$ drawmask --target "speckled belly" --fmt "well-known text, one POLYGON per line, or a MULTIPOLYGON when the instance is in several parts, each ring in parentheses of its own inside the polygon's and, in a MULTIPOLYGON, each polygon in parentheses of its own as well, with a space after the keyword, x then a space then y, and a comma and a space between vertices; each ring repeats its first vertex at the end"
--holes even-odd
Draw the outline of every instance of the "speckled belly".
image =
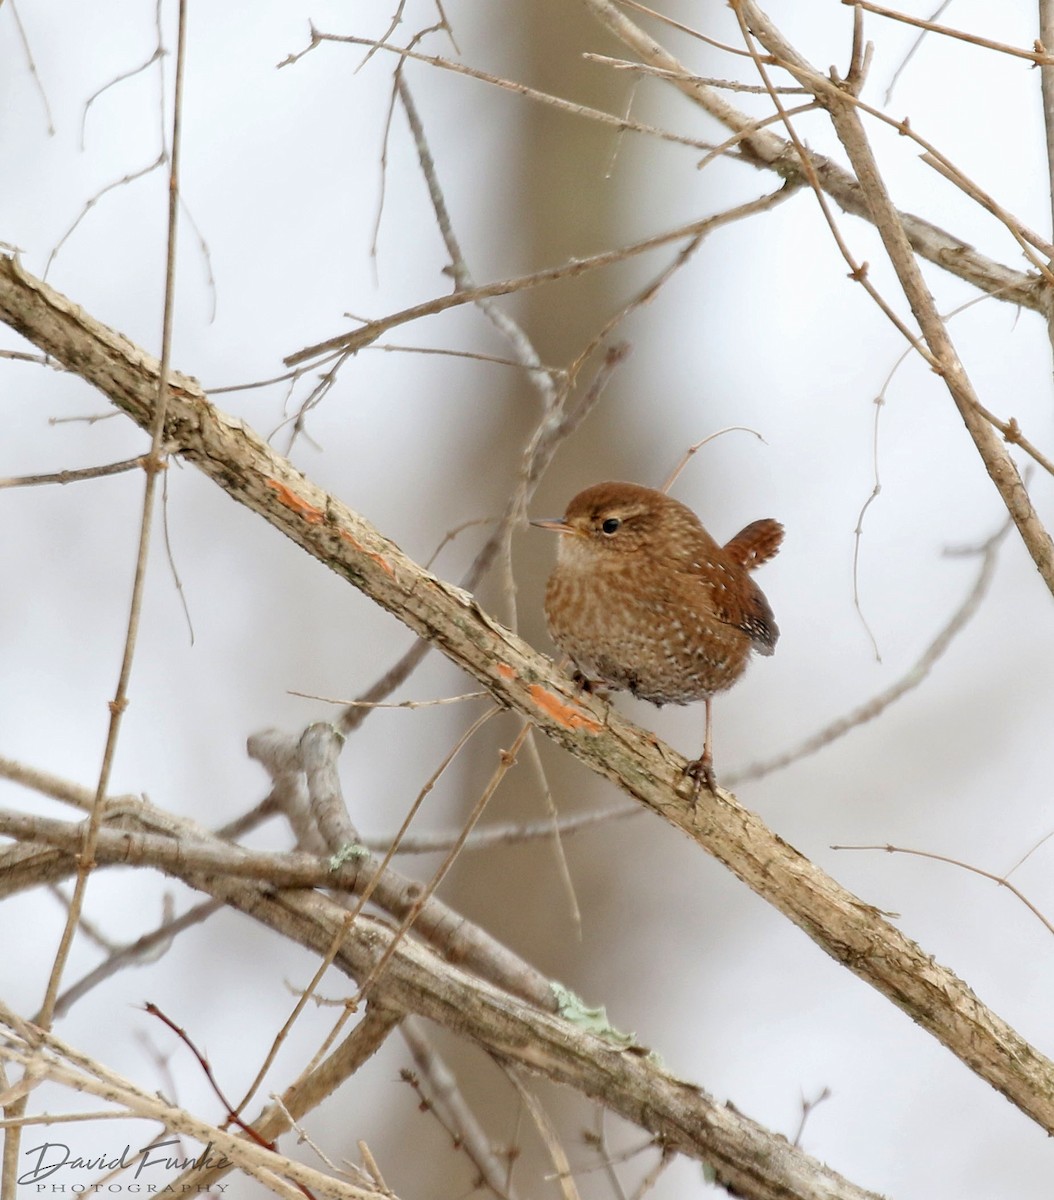
POLYGON ((730 687, 744 671, 752 647, 748 634, 721 621, 699 601, 703 594, 665 588, 642 589, 638 581, 617 579, 595 574, 587 578, 557 569, 550 578, 544 603, 551 636, 587 679, 625 690, 656 704, 685 704, 730 687))

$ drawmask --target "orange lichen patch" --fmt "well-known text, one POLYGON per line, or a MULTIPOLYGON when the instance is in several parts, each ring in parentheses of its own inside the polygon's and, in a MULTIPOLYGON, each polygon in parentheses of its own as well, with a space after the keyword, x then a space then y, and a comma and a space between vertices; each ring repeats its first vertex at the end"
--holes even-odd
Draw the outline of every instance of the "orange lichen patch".
POLYGON ((533 684, 528 689, 529 695, 539 709, 556 722, 569 729, 583 728, 592 733, 600 733, 603 725, 576 705, 567 703, 554 693, 537 684, 533 684))
POLYGON ((496 672, 503 680, 510 681, 515 678, 516 674, 515 670, 507 664, 499 663, 496 667, 496 672))
POLYGON ((391 577, 395 578, 395 572, 391 565, 383 556, 378 553, 370 551, 349 532, 342 529, 339 535, 358 552, 372 559, 391 577))
POLYGON ((322 510, 310 504, 297 495, 293 490, 279 480, 269 478, 264 481, 270 487, 277 492, 280 503, 294 511, 310 524, 319 524, 323 522, 325 515, 322 510))

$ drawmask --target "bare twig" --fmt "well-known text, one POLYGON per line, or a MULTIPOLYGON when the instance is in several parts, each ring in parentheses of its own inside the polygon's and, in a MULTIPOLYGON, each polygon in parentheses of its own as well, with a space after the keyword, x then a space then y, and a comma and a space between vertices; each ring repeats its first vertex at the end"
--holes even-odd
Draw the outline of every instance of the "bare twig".
POLYGON ((456 1145, 466 1153, 488 1188, 503 1200, 514 1200, 517 1192, 506 1183, 506 1168, 499 1159, 485 1131, 459 1089, 455 1078, 436 1050, 419 1018, 409 1016, 400 1027, 400 1032, 410 1051, 417 1071, 427 1083, 427 1101, 434 1114, 454 1140, 456 1145))
MULTIPOLYGON (((259 1136, 269 1142, 275 1142, 281 1134, 290 1128, 292 1120, 300 1119, 315 1108, 353 1075, 372 1057, 399 1023, 401 1016, 398 1012, 371 1004, 365 1014, 336 1049, 324 1061, 310 1066, 280 1095, 280 1103, 273 1103, 261 1111, 250 1123, 259 1136)), ((174 1195, 201 1195, 227 1174, 230 1168, 209 1166, 186 1171, 171 1184, 174 1195)))
POLYGON ((849 268, 849 277, 863 288, 885 316, 912 347, 933 366, 932 357, 916 335, 899 316, 870 280, 867 264, 858 260, 844 238, 811 159, 771 81, 764 58, 757 48, 742 5, 733 0, 731 5, 740 23, 746 45, 754 60, 755 66, 767 89, 773 104, 782 119, 790 143, 794 148, 807 182, 812 189, 821 212, 839 252, 849 268))
MULTIPOLYGON (((1047 169, 1047 179, 1050 200, 1052 228, 1054 228, 1054 67, 1048 64, 1040 67, 1040 76, 1047 169)), ((1040 44, 1045 48, 1054 47, 1054 0, 1038 0, 1040 44)), ((1054 304, 1047 309, 1048 340, 1054 345, 1054 304)))
MULTIPOLYGON (((739 219, 745 206, 738 206, 732 210, 692 222, 622 247, 525 275, 444 294, 428 301, 364 324, 357 329, 304 348, 284 357, 287 366, 297 366, 335 352, 352 353, 373 342, 389 329, 469 303, 519 292, 560 280, 574 278, 589 271, 618 264, 639 255, 678 241, 690 242, 731 221, 739 219)), ((782 189, 749 203, 756 205, 786 194, 782 189)))
POLYGON ((1054 921, 1046 917, 1041 910, 1020 891, 1006 876, 995 873, 947 855, 888 844, 881 845, 831 845, 832 850, 875 850, 893 854, 898 853, 948 864, 989 880, 1006 889, 1030 911, 1044 926, 1048 932, 1054 934, 1054 921))
POLYGON ((186 1030, 173 1021, 160 1007, 150 1001, 145 1004, 145 1011, 168 1027, 189 1050, 198 1063, 213 1093, 219 1101, 225 1111, 224 1125, 233 1123, 256 1144, 273 1149, 273 1145, 256 1132, 250 1124, 242 1120, 237 1112, 225 1095, 205 1054, 195 1043, 186 1030))
MULTIPOLYGON (((891 102, 893 93, 899 80, 926 37, 928 32, 923 30, 916 38, 894 72, 884 95, 884 102, 887 106, 891 102)), ((950 5, 953 0, 943 0, 928 20, 935 21, 950 5)))
POLYGON ((55 1007, 55 1018, 59 1019, 66 1015, 73 1005, 89 991, 128 966, 153 962, 165 952, 179 933, 205 921, 219 910, 221 905, 212 899, 191 907, 180 916, 165 921, 155 929, 128 944, 114 949, 106 959, 58 996, 55 1007))
POLYGON ((407 47, 398 47, 355 36, 326 34, 312 29, 311 43, 303 50, 288 57, 278 64, 279 68, 291 65, 323 43, 330 42, 372 47, 396 54, 401 58, 417 61, 475 79, 579 117, 614 127, 619 131, 632 131, 703 150, 710 148, 708 143, 572 102, 513 81, 470 67, 463 63, 417 52, 407 47))
POLYGON ((67 921, 55 958, 37 1023, 46 1028, 50 1026, 59 987, 80 913, 88 878, 93 865, 94 844, 100 826, 123 713, 127 705, 127 690, 136 647, 149 551, 157 480, 164 467, 163 452, 175 290, 175 267, 178 208, 182 96, 185 60, 186 0, 180 0, 172 151, 170 157, 168 217, 168 236, 161 358, 158 377, 156 407, 150 427, 151 447, 143 466, 146 477, 135 572, 125 643, 115 696, 110 705, 110 718, 105 749, 94 801, 85 832, 81 860, 67 921))
MULTIPOLYGON (((769 91, 764 86, 744 83, 739 81, 702 76, 692 73, 679 73, 658 67, 629 60, 614 58, 603 54, 586 52, 582 58, 618 70, 635 72, 645 76, 669 80, 686 79, 709 86, 742 94, 767 95, 769 91)), ((804 95, 808 94, 806 89, 799 86, 777 87, 778 94, 804 95)))
POLYGON ((57 472, 16 477, 0 478, 0 489, 48 484, 65 484, 109 476, 144 467, 145 461, 144 456, 138 456, 134 458, 94 467, 64 470, 57 472))
POLYGON ((514 764, 531 727, 524 723, 510 749, 499 751, 499 763, 484 789, 466 818, 461 833, 428 883, 421 891, 403 918, 391 944, 360 986, 356 1003, 367 995, 383 972, 400 941, 411 928, 425 906, 432 897, 458 856, 466 840, 508 771, 514 764))
POLYGON ((898 11, 883 7, 866 0, 840 0, 844 4, 918 28, 983 48, 1029 61, 1035 65, 1054 66, 1054 58, 1041 49, 1027 50, 942 25, 898 11))
POLYGON ((85 147, 85 136, 86 124, 90 109, 94 102, 110 88, 122 82, 129 80, 159 61, 167 53, 159 41, 150 57, 137 66, 118 74, 91 94, 84 103, 82 111, 80 133, 80 145, 82 152, 85 147))
POLYGON ((488 693, 481 691, 466 693, 460 695, 427 700, 410 700, 395 702, 349 700, 325 697, 309 693, 305 693, 290 689, 288 694, 329 704, 334 704, 349 708, 359 708, 401 710, 416 710, 424 708, 447 705, 486 697, 488 693))
POLYGON ((47 356, 29 353, 24 351, 0 350, 0 359, 33 363, 38 365, 49 366, 55 366, 47 356))
POLYGON ((90 197, 84 204, 79 214, 51 249, 42 276, 46 279, 56 258, 64 245, 96 205, 110 192, 145 177, 164 165, 166 157, 163 149, 153 161, 138 170, 129 172, 105 185, 90 197))
POLYGON ((19 40, 22 44, 27 66, 41 101, 45 116, 48 135, 54 137, 55 127, 46 91, 43 86, 22 20, 15 0, 8 0, 8 6, 14 19, 19 40))
POLYGON ((615 1200, 629 1200, 622 1185, 621 1180, 615 1168, 616 1164, 612 1156, 607 1143, 605 1128, 606 1110, 601 1106, 597 1106, 594 1115, 595 1120, 594 1131, 590 1141, 595 1143, 600 1160, 600 1168, 604 1171, 615 1200))
POLYGON ((664 482, 659 490, 665 493, 669 491, 691 459, 701 448, 722 435, 735 431, 751 433, 760 441, 765 442, 765 438, 756 430, 743 426, 728 426, 713 433, 688 447, 671 473, 664 482))
MULTIPOLYGON (((640 815, 645 811, 635 805, 608 806, 596 811, 556 818, 551 815, 539 821, 510 825, 498 825, 476 830, 464 843, 464 851, 473 851, 542 840, 551 840, 556 833, 562 839, 602 824, 640 815)), ((429 854, 448 850, 459 836, 459 832, 442 832, 433 834, 406 835, 399 844, 399 855, 429 854)), ((390 844, 391 839, 363 837, 363 845, 372 850, 382 849, 390 844)))
POLYGON ((947 624, 942 628, 910 670, 889 687, 858 708, 840 717, 793 749, 728 775, 730 786, 761 778, 814 753, 861 725, 873 719, 909 691, 920 685, 978 609, 994 574, 999 546, 1011 527, 1009 521, 980 548, 981 564, 974 584, 947 624))
POLYGON ((801 1115, 792 1145, 797 1147, 801 1145, 806 1125, 815 1109, 830 1098, 832 1092, 825 1085, 815 1097, 808 1099, 803 1095, 801 1099, 801 1115))
POLYGON ((658 21, 672 28, 685 33, 703 43, 730 55, 746 58, 750 56, 745 50, 720 41, 692 27, 678 21, 666 14, 644 5, 637 0, 622 0, 622 6, 626 8, 658 21))
POLYGON ((568 1157, 552 1120, 520 1071, 510 1066, 506 1066, 506 1073, 518 1092, 544 1143, 555 1168, 555 1176, 565 1200, 581 1200, 568 1157))
POLYGON ((925 341, 924 358, 942 378, 988 472, 1048 589, 1054 594, 1054 542, 1036 512, 1015 465, 1004 444, 978 410, 979 400, 939 313, 908 238, 902 215, 893 207, 853 100, 838 83, 826 80, 799 56, 752 0, 733 0, 733 5, 758 40, 793 75, 812 88, 827 110, 858 176, 879 233, 925 341))
MULTIPOLYGON (((613 0, 580 0, 605 28, 637 53, 644 62, 671 72, 671 84, 732 132, 744 134, 741 145, 745 159, 757 167, 774 171, 785 179, 807 182, 799 151, 787 140, 765 129, 758 129, 755 119, 735 107, 715 89, 696 82, 689 71, 652 36, 627 17, 622 7, 613 0)), ((900 212, 896 215, 913 249, 924 258, 993 295, 998 293, 1005 301, 1046 313, 1045 290, 1038 278, 1013 270, 980 254, 968 242, 912 214, 900 212)), ((874 218, 855 175, 828 158, 804 147, 805 154, 824 191, 845 211, 874 223, 874 218)), ((769 63, 776 61, 774 57, 764 56, 769 63)))

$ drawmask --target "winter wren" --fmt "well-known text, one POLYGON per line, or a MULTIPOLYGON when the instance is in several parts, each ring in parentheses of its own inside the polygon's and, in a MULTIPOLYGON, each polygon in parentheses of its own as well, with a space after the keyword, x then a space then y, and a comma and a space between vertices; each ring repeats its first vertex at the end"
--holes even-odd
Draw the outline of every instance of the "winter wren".
POLYGON ((713 694, 731 687, 744 672, 752 650, 771 656, 779 634, 770 606, 748 573, 775 555, 783 538, 783 526, 773 519, 755 520, 722 547, 706 531, 694 513, 683 504, 654 489, 623 482, 604 482, 585 489, 572 499, 562 519, 537 519, 531 523, 559 533, 557 563, 547 583, 544 609, 553 640, 572 659, 580 682, 587 687, 594 683, 625 690, 657 705, 706 701, 705 739, 702 756, 687 768, 692 777, 714 790, 711 738, 711 702, 713 694))

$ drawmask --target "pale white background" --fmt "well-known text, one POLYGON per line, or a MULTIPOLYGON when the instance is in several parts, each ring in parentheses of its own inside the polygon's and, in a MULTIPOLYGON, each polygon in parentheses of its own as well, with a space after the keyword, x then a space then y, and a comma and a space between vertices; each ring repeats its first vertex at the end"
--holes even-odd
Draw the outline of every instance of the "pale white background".
MULTIPOLYGON (((578 487, 608 476, 659 484, 688 443, 731 423, 762 432, 723 437, 695 459, 675 488, 721 539, 761 515, 785 522, 786 547, 759 578, 780 620, 782 642, 716 709, 718 766, 729 770, 785 749, 900 678, 960 603, 978 568, 941 551, 989 537, 1005 515, 944 389, 924 367, 909 360, 888 385, 877 449, 883 491, 867 515, 860 559, 860 598, 883 654, 878 665, 852 598, 853 527, 873 484, 874 401, 903 349, 896 332, 849 279, 812 199, 804 193, 768 215, 720 232, 623 332, 634 355, 541 487, 533 510, 555 515, 578 487)), ((803 1094, 833 1093, 808 1122, 804 1146, 861 1185, 903 1200, 1049 1197, 1053 1152, 1046 1136, 895 1009, 672 831, 645 815, 568 843, 584 919, 579 942, 549 849, 513 848, 463 860, 447 896, 659 1052, 674 1071, 793 1137, 803 1094)), ((445 259, 402 114, 394 118, 378 256, 370 258, 392 58, 330 45, 279 71, 275 65, 306 44, 309 27, 379 37, 393 5, 191 5, 183 174, 185 203, 209 245, 216 309, 192 228, 181 226, 174 364, 212 388, 277 375, 283 355, 348 327, 344 315, 379 316, 448 290, 445 259)), ((1004 871, 1052 828, 1049 755, 1054 669, 1051 598, 1012 535, 983 608, 920 690, 820 754, 739 793, 741 800, 868 902, 900 914, 900 925, 1045 1053, 1053 1054, 1054 941, 1008 893, 956 869, 911 858, 831 851, 832 843, 896 842, 1004 871)), ((243 750, 246 735, 273 724, 294 730, 330 711, 288 690, 352 697, 411 645, 411 635, 195 473, 172 464, 167 520, 196 635, 192 646, 159 537, 113 785, 215 825, 260 800, 267 783, 243 750)), ((10 490, 0 494, 0 752, 91 786, 98 771, 124 630, 142 485, 135 474, 63 488, 10 490)), ((422 560, 454 524, 499 512, 538 409, 526 386, 502 366, 369 350, 349 365, 294 450, 294 462, 422 560)), ((109 89, 80 121, 91 94, 153 53, 153 5, 103 2, 88 7, 43 1, 20 10, 55 122, 51 137, 8 6, 0 10, 0 237, 36 272, 98 189, 152 162, 160 148, 157 68, 109 89)), ((151 998, 206 1045, 215 1071, 239 1095, 315 964, 240 918, 226 915, 183 937, 161 963, 118 976, 78 1005, 57 1032, 150 1088, 162 1088, 214 1120, 222 1114, 188 1055, 136 1006, 151 998), (170 1056, 171 1085, 143 1047, 144 1032, 170 1056)), ((410 78, 470 267, 484 281, 552 262, 521 230, 545 222, 530 177, 578 126, 563 116, 527 133, 528 105, 477 83, 411 65, 410 78)), ((1050 229, 1037 73, 1023 63, 931 38, 909 66, 890 104, 1029 226, 1050 229)), ((774 181, 738 164, 697 172, 695 151, 605 134, 547 186, 583 211, 560 257, 636 239, 758 194, 774 181)), ((58 252, 48 279, 97 317, 156 353, 163 282, 165 175, 158 171, 102 197, 58 252)), ((365 1137, 400 1196, 466 1192, 473 1174, 396 1076, 407 1057, 396 1038, 308 1127, 335 1160, 365 1137)), ((108 405, 74 377, 5 362, 0 377, 0 476, 96 464, 141 452, 145 437, 125 420, 49 425, 50 419, 103 413, 108 405)), ((390 830, 473 712, 450 709, 376 714, 346 748, 342 772, 352 815, 367 834, 390 830)), ((988 300, 955 318, 951 329, 984 403, 1051 449, 1050 350, 1040 318, 988 300)), ((896 200, 1018 267, 1010 236, 917 161, 917 147, 884 132, 875 138, 896 200)), ((2 999, 29 1014, 39 1004, 63 915, 53 897, 32 893, 6 905, 0 927, 2 999)), ((545 68, 525 47, 520 5, 448 4, 464 62, 540 84, 545 68)), ((91 883, 89 912, 113 940, 133 939, 159 919, 163 879, 103 871, 91 883)), ((833 0, 778 1, 768 10, 819 68, 847 62, 849 11, 833 0)), ((450 828, 475 796, 515 726, 505 717, 430 797, 422 827, 450 828)), ((528 1147, 523 1190, 543 1195, 537 1146, 497 1073, 469 1054, 469 1099, 498 1094, 493 1135, 528 1147)), ((505 352, 480 315, 466 310, 395 331, 393 343, 505 352)), ((516 538, 521 632, 548 648, 539 606, 552 545, 526 530, 516 538)), ((1031 12, 958 2, 945 19, 1026 47, 1037 37, 1031 12)), ((542 747, 562 810, 620 802, 612 789, 542 747)), ((683 99, 645 83, 633 113, 704 139, 718 135, 683 99)), ((580 315, 595 330, 673 251, 611 274, 580 315)), ((869 19, 877 47, 867 98, 877 104, 914 35, 869 19)), ((687 753, 699 740, 701 713, 619 704, 687 753)), ((215 397, 265 434, 283 420, 282 386, 215 397)), ((51 1131, 86 1155, 142 1142, 142 1127, 96 1125, 51 1131)), ((283 1087, 329 1026, 327 1013, 309 1013, 268 1080, 283 1087)), ((471 684, 433 654, 399 697, 455 694, 471 684)), ((1014 876, 1036 904, 1054 914, 1051 841, 1014 876)), ((538 787, 526 771, 494 800, 493 820, 543 813, 538 787)), ((897 295, 872 230, 847 217, 841 226, 887 296, 897 295)), ((544 1090, 579 1164, 586 1107, 544 1090)), ((725 9, 683 5, 677 16, 731 42, 737 35, 725 9)), ((707 1191, 697 1167, 671 1168, 654 1195, 681 1198, 707 1191)), ((484 535, 474 529, 445 552, 435 569, 456 579, 484 535)), ((729 75, 727 59, 669 38, 699 71, 729 75)), ((943 310, 975 294, 927 267, 943 310)), ((68 814, 3 784, 0 805, 68 814)), ((838 153, 819 115, 800 124, 812 146, 838 153)), ((563 363, 581 345, 565 346, 539 326, 542 356, 563 363)), ((66 978, 91 968, 99 951, 79 941, 66 978)), ((1033 486, 1040 513, 1054 514, 1049 479, 1033 486)), ((408 33, 432 19, 422 4, 406 14, 408 33)), ((583 1178, 584 1195, 609 1195, 596 1174, 583 1178)), ((548 37, 562 38, 561 5, 553 5, 548 37)), ((273 825, 255 843, 288 845, 273 825)), ((598 30, 591 48, 618 53, 598 30)), ((510 303, 530 324, 539 310, 510 303)))

